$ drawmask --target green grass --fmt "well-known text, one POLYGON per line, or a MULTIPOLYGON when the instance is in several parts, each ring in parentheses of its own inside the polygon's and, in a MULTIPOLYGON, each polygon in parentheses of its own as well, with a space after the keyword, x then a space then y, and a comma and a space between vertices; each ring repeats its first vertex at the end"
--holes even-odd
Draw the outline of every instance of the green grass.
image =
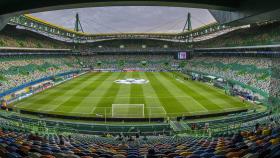
MULTIPOLYGON (((239 110, 248 108, 249 105, 242 103, 240 99, 225 95, 223 91, 207 84, 195 81, 185 81, 177 75, 167 72, 103 72, 101 73, 89 73, 82 76, 32 96, 16 103, 15 106, 20 109, 37 112, 72 116, 95 117, 102 117, 100 116, 112 117, 112 104, 144 104, 144 111, 145 117, 161 117, 170 116, 170 117, 186 115, 194 115, 216 113, 239 110), (114 81, 118 79, 125 79, 128 78, 135 78, 149 80, 149 83, 145 84, 134 84, 128 85, 115 83, 114 81)), ((134 110, 138 108, 128 108, 124 110, 117 110, 123 112, 124 117, 137 117, 138 111, 134 110)))

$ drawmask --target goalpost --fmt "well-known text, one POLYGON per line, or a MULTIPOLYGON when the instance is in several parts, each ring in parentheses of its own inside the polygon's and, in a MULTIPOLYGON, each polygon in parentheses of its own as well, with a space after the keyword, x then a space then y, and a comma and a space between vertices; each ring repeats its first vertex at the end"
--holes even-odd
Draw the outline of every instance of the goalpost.
POLYGON ((144 118, 145 116, 144 108, 144 104, 112 104, 112 117, 115 118, 144 118))

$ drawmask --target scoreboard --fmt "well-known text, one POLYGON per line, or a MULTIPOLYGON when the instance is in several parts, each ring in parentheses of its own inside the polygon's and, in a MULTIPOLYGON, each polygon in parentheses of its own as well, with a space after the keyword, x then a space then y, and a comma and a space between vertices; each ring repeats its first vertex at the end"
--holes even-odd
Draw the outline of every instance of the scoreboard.
POLYGON ((186 60, 190 59, 190 53, 188 52, 178 52, 176 58, 176 59, 181 60, 186 60))

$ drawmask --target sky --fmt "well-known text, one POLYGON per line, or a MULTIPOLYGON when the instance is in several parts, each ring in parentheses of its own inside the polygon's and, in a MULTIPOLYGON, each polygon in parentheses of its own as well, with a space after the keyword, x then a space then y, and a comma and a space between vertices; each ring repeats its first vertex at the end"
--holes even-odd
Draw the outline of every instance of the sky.
POLYGON ((175 33, 182 32, 184 26, 187 19, 187 13, 190 12, 192 16, 192 25, 193 29, 216 21, 207 9, 202 9, 173 7, 145 6, 121 6, 119 7, 105 7, 83 8, 71 9, 33 13, 32 15, 47 21, 51 23, 65 27, 69 29, 74 29, 75 23, 75 17, 76 13, 79 13, 80 19, 84 32, 91 33, 140 33, 144 32, 153 33, 175 33))

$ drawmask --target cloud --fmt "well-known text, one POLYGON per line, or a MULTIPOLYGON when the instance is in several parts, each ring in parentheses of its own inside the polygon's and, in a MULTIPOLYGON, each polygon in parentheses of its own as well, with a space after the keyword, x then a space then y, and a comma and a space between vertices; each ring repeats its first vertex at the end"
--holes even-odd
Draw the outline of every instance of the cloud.
POLYGON ((102 7, 86 8, 70 9, 37 13, 32 14, 37 17, 45 20, 52 23, 71 29, 73 29, 75 25, 75 14, 79 12, 81 23, 85 32, 94 33, 110 33, 137 32, 181 32, 186 21, 188 12, 192 13, 192 27, 195 28, 211 23, 215 21, 209 11, 204 9, 184 8, 176 7, 165 7, 143 6, 125 6, 121 7, 102 7))

